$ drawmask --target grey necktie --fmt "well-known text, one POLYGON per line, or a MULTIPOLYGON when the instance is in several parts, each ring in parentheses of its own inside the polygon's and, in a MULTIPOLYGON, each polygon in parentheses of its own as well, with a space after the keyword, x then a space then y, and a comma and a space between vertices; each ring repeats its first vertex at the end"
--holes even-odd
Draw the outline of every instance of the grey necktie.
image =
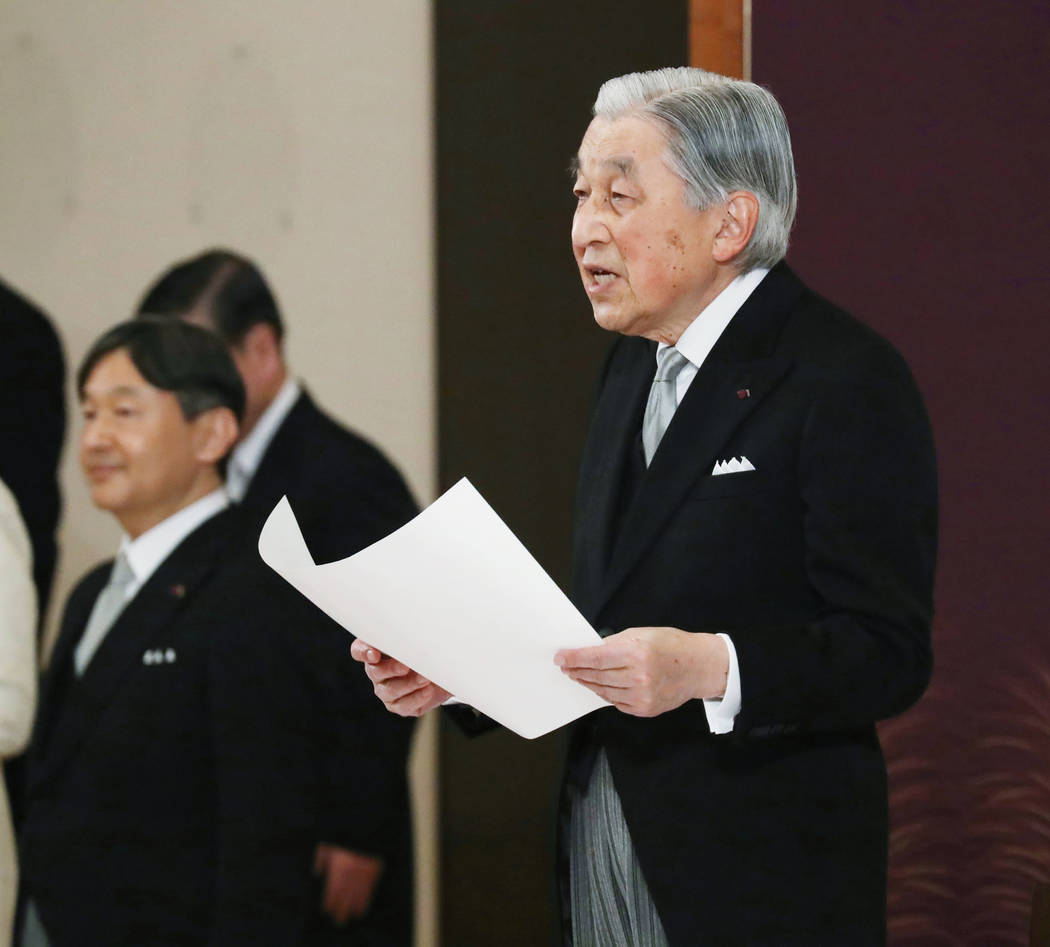
POLYGON ((25 909, 22 935, 20 941, 20 947, 49 947, 50 942, 41 920, 34 901, 27 901, 25 909))
POLYGON ((245 496, 250 478, 250 473, 239 464, 236 458, 231 456, 227 467, 225 485, 227 495, 235 502, 241 502, 245 496))
POLYGON ((670 346, 657 351, 657 368, 644 413, 642 429, 642 439, 646 465, 649 465, 677 407, 676 383, 678 375, 689 362, 676 348, 670 346))
POLYGON ((122 552, 114 562, 108 583, 97 598, 84 632, 74 652, 74 664, 77 675, 81 675, 113 623, 126 604, 127 589, 135 577, 125 556, 122 552))

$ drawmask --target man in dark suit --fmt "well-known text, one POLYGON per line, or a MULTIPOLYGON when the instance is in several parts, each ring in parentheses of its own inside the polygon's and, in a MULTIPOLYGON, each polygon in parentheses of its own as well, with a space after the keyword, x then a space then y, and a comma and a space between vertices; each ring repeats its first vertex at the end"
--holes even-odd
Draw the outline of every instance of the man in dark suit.
MULTIPOLYGON (((213 250, 173 266, 146 291, 138 313, 183 319, 216 331, 228 347, 244 383, 248 400, 241 440, 231 456, 227 488, 242 509, 254 542, 267 516, 282 496, 287 495, 316 562, 345 558, 393 531, 415 515, 416 506, 401 476, 379 450, 326 415, 289 374, 283 354, 284 325, 274 296, 261 272, 251 261, 227 251, 213 250)), ((309 626, 325 676, 324 699, 329 709, 331 748, 323 761, 329 787, 316 854, 316 868, 323 879, 322 906, 312 937, 316 944, 409 944, 412 937, 412 854, 406 764, 412 725, 384 713, 372 700, 364 718, 357 694, 369 684, 349 656, 346 632, 314 609, 309 626)))
MULTIPOLYGON (((581 469, 575 529, 574 602, 606 639, 598 646, 559 652, 554 660, 572 677, 611 702, 574 726, 565 800, 563 885, 568 929, 575 944, 873 945, 885 942, 886 776, 874 723, 914 703, 928 683, 936 523, 935 469, 928 421, 909 371, 887 342, 806 288, 782 261, 797 203, 787 122, 772 95, 757 86, 688 68, 624 76, 603 85, 577 158, 573 251, 598 324, 623 335, 608 358, 581 469)), ((421 714, 448 697, 441 689, 359 641, 353 645, 386 705, 397 713, 421 714)))
POLYGON ((117 558, 91 571, 71 593, 45 680, 31 748, 26 813, 19 843, 27 908, 21 943, 35 947, 270 944, 277 947, 303 943, 317 792, 310 656, 297 635, 298 602, 238 543, 241 527, 223 489, 222 472, 244 405, 243 386, 225 349, 212 334, 195 326, 140 319, 117 326, 98 339, 77 372, 83 414, 79 456, 96 506, 113 514, 125 531, 117 558))

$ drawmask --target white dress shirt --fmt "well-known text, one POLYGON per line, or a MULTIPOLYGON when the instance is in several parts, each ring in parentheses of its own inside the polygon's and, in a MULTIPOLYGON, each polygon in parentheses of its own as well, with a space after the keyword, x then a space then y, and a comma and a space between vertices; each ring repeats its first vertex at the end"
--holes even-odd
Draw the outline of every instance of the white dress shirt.
MULTIPOLYGON (((676 406, 680 403, 703 363, 734 316, 769 271, 763 268, 758 268, 736 277, 693 321, 680 336, 675 347, 689 361, 678 374, 676 381, 676 406)), ((723 734, 732 731, 735 718, 741 707, 741 686, 737 656, 732 640, 726 633, 718 633, 725 642, 729 653, 729 668, 725 694, 720 698, 704 700, 705 713, 712 733, 723 734)), ((657 352, 667 347, 666 343, 658 343, 657 352)))
POLYGON ((227 507, 230 501, 224 489, 220 487, 178 511, 133 540, 126 534, 122 536, 118 554, 124 555, 134 576, 133 581, 126 587, 125 600, 130 601, 142 586, 182 541, 200 525, 227 507))
POLYGON ((232 453, 227 468, 226 491, 235 502, 242 500, 255 473, 265 453, 281 425, 301 394, 301 388, 294 379, 288 378, 247 436, 238 444, 232 453))
POLYGON ((90 663, 115 618, 177 545, 199 525, 229 504, 229 497, 221 487, 176 512, 133 540, 125 533, 120 542, 116 564, 110 574, 109 583, 101 592, 90 615, 84 631, 74 650, 73 658, 75 673, 80 676, 90 663), (131 579, 114 583, 114 575, 124 574, 120 564, 123 559, 131 579), (96 610, 100 610, 100 621, 109 623, 95 627, 96 610), (118 595, 122 596, 115 602, 107 600, 107 596, 118 595))

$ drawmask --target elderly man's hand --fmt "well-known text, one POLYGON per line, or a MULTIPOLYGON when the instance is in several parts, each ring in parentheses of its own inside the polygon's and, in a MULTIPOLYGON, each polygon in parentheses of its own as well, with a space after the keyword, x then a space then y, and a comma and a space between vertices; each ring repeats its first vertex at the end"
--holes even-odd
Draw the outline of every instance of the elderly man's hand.
POLYGON ((356 853, 337 846, 322 843, 317 846, 315 853, 314 869, 316 873, 324 876, 324 890, 321 908, 336 925, 343 926, 351 920, 363 917, 368 912, 383 865, 382 859, 356 853))
POLYGON ((391 712, 403 716, 417 717, 442 704, 452 695, 406 666, 381 652, 360 639, 356 639, 351 646, 352 657, 363 664, 366 673, 373 684, 376 695, 391 712))
POLYGON ((635 627, 605 638, 600 645, 557 652, 555 661, 569 677, 583 684, 622 711, 637 716, 652 717, 676 708, 691 699, 719 698, 724 694, 729 666, 728 648, 722 639, 712 634, 696 634, 669 627, 635 627))

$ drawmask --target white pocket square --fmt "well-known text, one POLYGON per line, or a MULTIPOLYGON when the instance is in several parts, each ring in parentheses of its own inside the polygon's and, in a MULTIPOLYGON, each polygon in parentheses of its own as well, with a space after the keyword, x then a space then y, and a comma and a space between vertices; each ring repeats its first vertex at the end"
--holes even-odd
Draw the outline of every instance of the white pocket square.
POLYGON ((713 467, 711 475, 714 476, 749 471, 753 471, 756 469, 746 456, 743 456, 719 461, 713 467))

